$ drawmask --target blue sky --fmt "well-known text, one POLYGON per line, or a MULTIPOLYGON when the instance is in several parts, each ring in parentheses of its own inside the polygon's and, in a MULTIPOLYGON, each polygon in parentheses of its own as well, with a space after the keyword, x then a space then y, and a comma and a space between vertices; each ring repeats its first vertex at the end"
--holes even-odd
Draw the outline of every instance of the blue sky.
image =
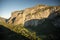
POLYGON ((23 10, 23 9, 31 7, 39 4, 43 4, 53 6, 59 6, 60 5, 59 1, 60 3, 60 0, 0 0, 0 16, 5 18, 9 18, 11 16, 11 12, 18 10, 23 10))

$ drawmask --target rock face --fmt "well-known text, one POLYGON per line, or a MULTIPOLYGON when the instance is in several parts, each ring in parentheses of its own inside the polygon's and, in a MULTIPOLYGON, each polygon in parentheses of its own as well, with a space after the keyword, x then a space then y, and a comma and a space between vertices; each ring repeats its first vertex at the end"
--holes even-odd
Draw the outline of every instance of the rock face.
POLYGON ((0 22, 6 22, 7 20, 7 19, 0 17, 0 22))
MULTIPOLYGON (((27 25, 32 24, 30 25, 34 24, 32 25, 37 25, 40 19, 42 19, 46 18, 53 19, 55 16, 60 15, 60 6, 47 6, 43 5, 39 5, 31 8, 24 9, 26 10, 16 11, 12 12, 11 16, 8 21, 7 23, 15 25, 22 24, 26 23, 25 22, 33 19, 34 20, 35 19, 39 19, 39 20, 32 21, 28 23, 28 22, 25 24, 27 25)), ((46 20, 42 20, 42 22, 44 21, 46 20)))
POLYGON ((8 21, 9 24, 18 24, 22 23, 23 19, 23 11, 14 11, 16 12, 12 12, 11 16, 8 21))

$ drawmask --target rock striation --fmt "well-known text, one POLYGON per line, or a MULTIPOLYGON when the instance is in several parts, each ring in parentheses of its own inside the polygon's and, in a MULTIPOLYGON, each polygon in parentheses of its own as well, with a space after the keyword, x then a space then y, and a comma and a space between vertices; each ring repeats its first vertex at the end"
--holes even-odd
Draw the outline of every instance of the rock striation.
POLYGON ((24 24, 25 22, 33 19, 39 19, 39 20, 28 22, 25 24, 27 25, 31 25, 29 24, 33 25, 31 24, 36 25, 37 25, 40 19, 43 19, 44 19, 44 20, 42 20, 41 24, 42 22, 46 21, 45 20, 44 18, 52 19, 58 15, 60 15, 60 6, 51 6, 41 5, 37 5, 39 6, 35 6, 31 8, 27 8, 23 10, 17 11, 12 12, 11 16, 7 22, 7 23, 15 25, 22 24, 24 24))

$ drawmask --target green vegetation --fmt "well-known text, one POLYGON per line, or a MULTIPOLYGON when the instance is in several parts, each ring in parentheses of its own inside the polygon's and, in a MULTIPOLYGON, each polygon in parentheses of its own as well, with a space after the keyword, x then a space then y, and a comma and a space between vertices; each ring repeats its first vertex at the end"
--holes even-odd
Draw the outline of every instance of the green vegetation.
MULTIPOLYGON (((16 32, 16 33, 21 35, 29 39, 30 40, 41 40, 40 37, 36 36, 36 32, 30 31, 23 26, 22 24, 18 25, 16 25, 8 24, 2 21, 1 23, 0 21, 0 25, 2 25, 7 28, 11 30, 12 31, 16 32)), ((16 36, 18 36, 17 34, 16 36)), ((13 38, 12 40, 14 40, 13 38)), ((22 40, 22 39, 21 38, 21 40, 22 40)))
MULTIPOLYGON (((54 22, 54 20, 45 19, 45 21, 40 24, 38 24, 38 26, 35 27, 35 26, 30 26, 30 25, 28 27, 24 27, 21 23, 20 25, 12 25, 12 24, 7 24, 7 23, 5 23, 4 21, 0 20, 0 25, 3 25, 6 28, 10 29, 10 31, 8 31, 7 35, 8 35, 7 40, 54 40, 59 38, 59 35, 60 33, 59 33, 60 28, 57 28, 51 23, 52 21, 54 22), (10 31, 13 31, 13 32, 10 32, 10 31), (56 38, 56 37, 58 37, 56 38), (26 39, 26 38, 28 38, 26 39), (18 34, 18 35, 17 35, 18 34), (58 35, 58 36, 57 36, 58 35)), ((42 19, 39 21, 44 20, 44 19, 42 19)), ((1 33, 0 33, 1 36, 1 33)), ((5 34, 5 33, 2 33, 5 34)), ((1 28, 1 26, 0 27, 1 28)), ((2 30, 0 29, 0 30, 2 30)), ((40 23, 40 22, 39 22, 40 23)))

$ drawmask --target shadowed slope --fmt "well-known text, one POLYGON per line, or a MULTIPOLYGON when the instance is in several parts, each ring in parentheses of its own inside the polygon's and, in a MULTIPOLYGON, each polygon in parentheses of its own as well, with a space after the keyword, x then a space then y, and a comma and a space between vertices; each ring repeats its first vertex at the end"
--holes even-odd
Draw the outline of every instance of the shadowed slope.
POLYGON ((38 19, 34 19, 27 21, 26 21, 24 25, 27 27, 25 28, 27 28, 31 31, 35 31, 36 32, 39 37, 40 35, 40 39, 41 38, 44 40, 59 40, 60 38, 60 11, 59 13, 57 12, 52 13, 54 14, 50 14, 48 18, 38 19), (26 25, 27 25, 28 26, 26 26, 26 25), (36 25, 36 26, 35 27, 35 25, 36 25))
POLYGON ((17 32, 12 31, 4 26, 2 25, 0 25, 0 40, 30 40, 24 36, 21 35, 16 33, 17 32))

